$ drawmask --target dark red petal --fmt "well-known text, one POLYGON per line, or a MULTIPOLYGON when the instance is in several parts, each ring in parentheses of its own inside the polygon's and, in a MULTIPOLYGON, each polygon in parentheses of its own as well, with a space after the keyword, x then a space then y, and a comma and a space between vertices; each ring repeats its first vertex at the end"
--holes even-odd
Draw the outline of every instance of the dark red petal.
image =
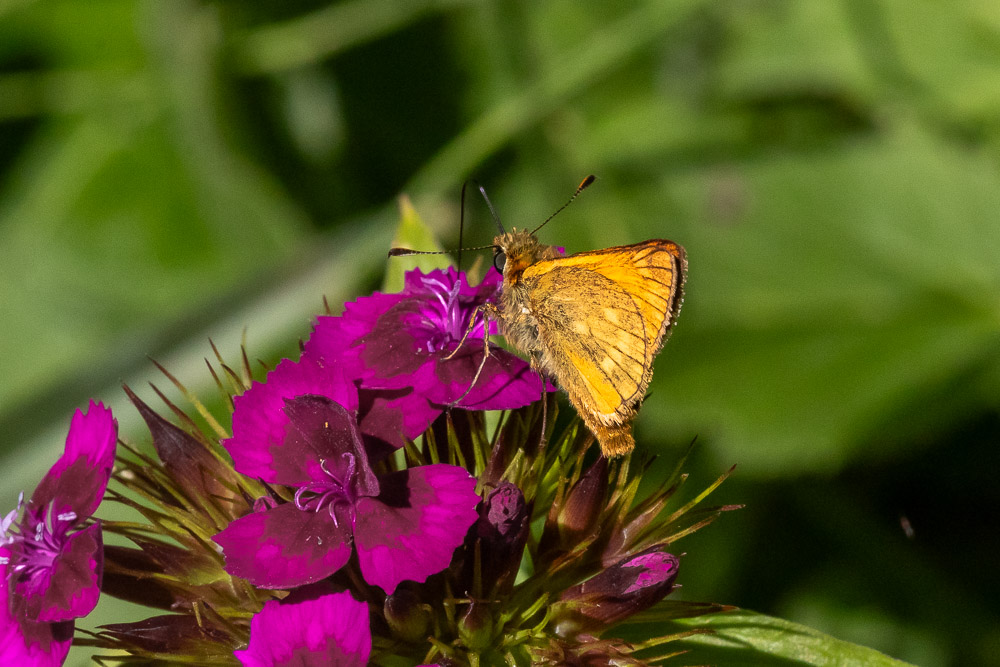
POLYGON ((362 443, 356 422, 356 416, 330 400, 319 396, 302 396, 286 400, 285 411, 289 419, 289 431, 280 447, 273 448, 274 468, 285 484, 303 486, 312 481, 325 482, 336 479, 357 496, 373 496, 379 493, 379 485, 368 461, 366 450, 362 443))
MULTIPOLYGON (((412 440, 421 435, 442 412, 442 408, 430 404, 424 396, 416 392, 411 388, 396 390, 373 390, 363 389, 359 392, 361 401, 359 426, 363 435, 372 437, 396 449, 403 447, 406 440, 412 440)), ((370 456, 373 461, 378 458, 370 451, 370 456)))

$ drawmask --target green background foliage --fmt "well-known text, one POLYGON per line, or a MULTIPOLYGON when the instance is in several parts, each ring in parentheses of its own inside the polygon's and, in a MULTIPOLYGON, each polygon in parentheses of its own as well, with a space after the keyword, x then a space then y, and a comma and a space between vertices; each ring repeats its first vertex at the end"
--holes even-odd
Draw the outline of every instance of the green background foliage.
MULTIPOLYGON (((664 236, 685 245, 691 262, 687 296, 677 330, 657 362, 656 377, 637 426, 638 441, 671 461, 697 435, 692 474, 703 484, 734 463, 739 467, 715 500, 748 505, 685 543, 684 597, 730 603, 800 622, 921 665, 1000 664, 998 546, 1000 381, 1000 4, 975 0, 751 0, 589 1, 357 0, 328 4, 312 0, 10 0, 0 5, 0 401, 5 506, 34 484, 59 451, 71 411, 92 396, 113 404, 127 438, 140 438, 139 421, 116 386, 166 385, 146 357, 153 356, 193 388, 210 391, 208 338, 233 357, 244 337, 252 356, 272 361, 295 350, 326 295, 332 305, 379 285, 397 220, 396 197, 405 191, 446 246, 458 243, 458 191, 468 177, 485 184, 506 225, 536 226, 590 173, 599 182, 541 232, 542 239, 574 252, 664 236)), ((489 243, 493 230, 485 206, 467 204, 466 243, 489 243)))

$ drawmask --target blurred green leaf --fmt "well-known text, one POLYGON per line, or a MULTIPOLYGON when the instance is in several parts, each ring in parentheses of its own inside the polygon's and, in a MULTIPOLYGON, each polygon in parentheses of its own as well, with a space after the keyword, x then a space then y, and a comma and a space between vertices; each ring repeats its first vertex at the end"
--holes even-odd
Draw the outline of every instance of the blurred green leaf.
POLYGON ((270 72, 297 67, 316 62, 336 53, 399 29, 429 13, 448 10, 457 5, 466 4, 471 0, 353 0, 332 5, 282 23, 273 24, 241 34, 236 41, 237 57, 242 67, 252 73, 270 72))
MULTIPOLYGON (((909 401, 926 399, 930 387, 954 387, 948 382, 996 355, 1000 312, 993 296, 1000 291, 1000 268, 993 258, 999 231, 993 218, 1000 207, 1000 178, 995 167, 978 156, 955 150, 919 132, 903 129, 894 137, 837 151, 746 162, 723 172, 707 169, 664 185, 680 210, 674 238, 688 247, 690 270, 686 302, 676 334, 661 357, 662 391, 649 398, 642 415, 657 429, 708 434, 724 461, 739 462, 743 472, 771 475, 841 466, 880 433, 904 425, 884 423, 887 414, 924 408, 909 401)), ((978 391, 960 387, 961 398, 940 404, 963 412, 982 399, 978 391)))
POLYGON ((907 664, 870 649, 839 640, 802 625, 743 610, 674 621, 670 628, 678 632, 694 628, 710 628, 714 633, 698 635, 670 644, 670 649, 688 649, 686 653, 677 662, 686 665, 714 664, 728 667, 755 666, 789 667, 809 665, 815 667, 854 666, 879 667, 902 667, 907 664))
POLYGON ((750 8, 731 23, 731 29, 722 52, 715 81, 716 93, 726 98, 759 101, 777 97, 841 97, 863 99, 873 95, 877 86, 854 29, 849 2, 804 3, 800 2, 764 2, 750 8))
MULTIPOLYGON (((0 216, 0 299, 4 304, 3 349, 19 351, 0 358, 0 402, 5 411, 39 391, 100 362, 111 370, 127 359, 140 359, 153 350, 153 330, 226 294, 248 289, 266 267, 279 265, 296 247, 303 221, 295 205, 276 191, 269 175, 245 160, 228 141, 221 127, 227 122, 212 98, 211 62, 215 59, 212 18, 191 5, 179 3, 149 7, 163 28, 173 26, 184 39, 167 38, 166 33, 143 34, 148 52, 142 75, 149 96, 107 109, 96 100, 78 116, 48 120, 31 146, 20 156, 14 178, 6 185, 0 216)), ((107 15, 79 17, 85 26, 110 19, 107 15)))
MULTIPOLYGON (((392 248, 404 248, 422 251, 443 252, 443 248, 438 242, 434 233, 426 224, 417 212, 409 198, 404 195, 399 198, 400 219, 392 244, 392 248)), ((425 273, 438 268, 445 268, 454 264, 448 254, 418 255, 389 257, 382 288, 384 292, 391 293, 403 290, 405 272, 418 268, 425 273)))

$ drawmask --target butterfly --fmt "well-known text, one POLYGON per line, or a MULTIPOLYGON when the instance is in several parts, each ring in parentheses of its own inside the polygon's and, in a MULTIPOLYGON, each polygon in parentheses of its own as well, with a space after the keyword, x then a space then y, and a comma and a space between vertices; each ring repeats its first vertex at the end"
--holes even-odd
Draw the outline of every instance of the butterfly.
POLYGON ((654 239, 635 244, 562 256, 553 246, 541 244, 533 232, 515 230, 495 236, 496 266, 502 266, 503 281, 496 314, 501 332, 512 346, 528 357, 534 368, 554 378, 598 441, 604 455, 609 458, 625 455, 634 448, 632 424, 652 376, 653 363, 679 313, 687 267, 685 250, 670 240, 654 239))
MULTIPOLYGON (((530 359, 531 366, 539 373, 554 378, 597 439, 603 454, 609 458, 625 455, 635 447, 631 428, 652 376, 653 363, 680 311, 687 268, 686 252, 678 243, 661 239, 564 256, 555 246, 541 244, 535 233, 573 201, 596 177, 590 176, 582 182, 570 200, 533 230, 505 230, 483 188, 479 188, 500 231, 493 243, 495 268, 503 274, 499 301, 484 308, 482 314, 496 319, 508 343, 530 359)), ((388 255, 428 254, 396 247, 388 255)))

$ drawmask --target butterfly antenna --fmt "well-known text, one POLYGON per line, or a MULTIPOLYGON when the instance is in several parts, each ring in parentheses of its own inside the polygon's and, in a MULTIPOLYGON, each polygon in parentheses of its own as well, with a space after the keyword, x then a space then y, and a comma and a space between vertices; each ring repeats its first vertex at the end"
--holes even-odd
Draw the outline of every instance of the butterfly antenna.
POLYGON ((463 244, 464 221, 466 190, 470 180, 466 180, 462 185, 460 199, 460 220, 458 245, 456 265, 458 270, 461 271, 461 267, 463 244))
POLYGON ((461 270, 461 252, 496 248, 493 244, 483 246, 468 248, 463 247, 464 217, 467 186, 471 183, 477 187, 484 197, 494 219, 499 226, 500 222, 492 204, 486 195, 484 189, 474 180, 464 181, 461 191, 460 204, 460 220, 458 248, 454 250, 438 251, 420 251, 399 247, 391 248, 388 252, 388 257, 416 255, 439 254, 455 254, 457 259, 456 264, 457 268, 461 270))
POLYGON ((476 184, 490 211, 491 215, 501 234, 505 234, 506 232, 496 211, 494 206, 486 193, 485 188, 477 183, 476 184))
POLYGON ((571 204, 581 193, 585 189, 595 182, 596 176, 592 174, 589 175, 582 181, 568 201, 547 218, 530 233, 534 234, 557 215, 571 204))
POLYGON ((388 252, 388 257, 392 257, 416 255, 451 254, 459 252, 463 250, 474 250, 493 249, 494 245, 490 244, 484 246, 468 248, 461 248, 453 250, 435 251, 422 251, 401 247, 397 247, 391 248, 388 252))

